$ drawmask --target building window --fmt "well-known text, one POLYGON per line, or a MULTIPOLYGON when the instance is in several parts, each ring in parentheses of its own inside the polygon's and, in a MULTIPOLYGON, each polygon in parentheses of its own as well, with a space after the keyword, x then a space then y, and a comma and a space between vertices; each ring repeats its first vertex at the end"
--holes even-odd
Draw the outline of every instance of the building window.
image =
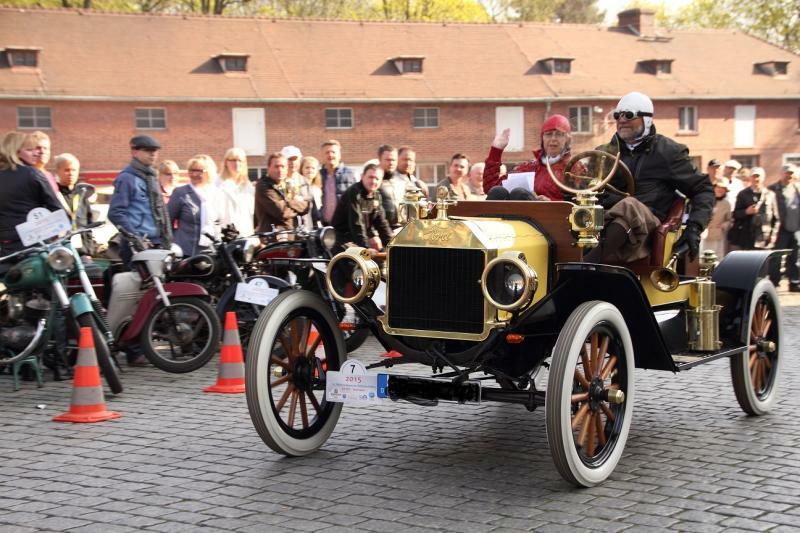
POLYGON ((656 75, 670 75, 671 71, 672 59, 655 59, 653 60, 648 60, 640 61, 639 64, 640 71, 656 75))
POLYGON ((569 107, 569 117, 572 130, 573 133, 589 133, 592 131, 591 120, 591 107, 588 106, 569 107))
POLYGON ((760 155, 732 155, 731 159, 735 160, 741 164, 743 169, 751 169, 754 167, 761 166, 759 165, 760 155))
POLYGON ((796 166, 800 166, 800 153, 784 153, 783 156, 783 165, 793 164, 796 166))
POLYGON ((656 74, 671 74, 671 61, 657 61, 654 66, 656 74))
POLYGON ((439 128, 439 108, 414 108, 414 128, 439 128))
POLYGON ((38 63, 38 50, 8 50, 8 56, 9 62, 11 66, 15 66, 36 67, 38 63))
POLYGON ((418 163, 416 169, 416 174, 418 178, 430 186, 434 185, 446 177, 447 177, 447 165, 443 164, 429 163, 418 163))
POLYGON ((754 64, 754 72, 758 74, 763 74, 774 77, 778 76, 782 77, 788 75, 788 62, 782 61, 768 61, 754 64))
POLYGON ((140 108, 135 110, 136 129, 166 129, 166 112, 164 108, 140 108))
POLYGON ((325 108, 325 127, 328 129, 349 129, 353 128, 353 110, 350 108, 325 108))
POLYGON ((567 73, 567 74, 571 72, 571 60, 565 59, 555 59, 553 62, 553 72, 556 73, 567 73))
POLYGON ((51 108, 47 107, 17 107, 17 119, 18 128, 23 129, 48 129, 52 127, 51 108))
POLYGON ((686 106, 684 107, 679 107, 679 131, 684 132, 698 132, 697 123, 697 108, 694 106, 686 106))
POLYGON ((404 59, 403 62, 403 73, 418 73, 422 72, 422 60, 418 59, 404 59))
POLYGON ((237 71, 242 72, 246 71, 246 57, 228 57, 224 58, 225 66, 225 71, 237 71))

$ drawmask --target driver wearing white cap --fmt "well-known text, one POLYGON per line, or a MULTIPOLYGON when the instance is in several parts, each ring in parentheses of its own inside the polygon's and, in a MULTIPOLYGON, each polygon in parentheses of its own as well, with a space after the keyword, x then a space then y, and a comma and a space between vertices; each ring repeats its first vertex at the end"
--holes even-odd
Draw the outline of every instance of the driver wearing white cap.
MULTIPOLYGON (((691 259, 698 254, 701 233, 709 221, 714 202, 713 188, 709 180, 695 169, 690 160, 687 147, 657 133, 653 123, 654 107, 650 98, 640 92, 632 92, 622 97, 613 113, 617 130, 611 142, 596 149, 613 154, 620 153, 620 159, 627 165, 634 177, 635 190, 632 196, 626 197, 607 189, 600 197, 600 202, 605 209, 604 230, 600 245, 585 256, 586 261, 604 263, 626 263, 649 256, 649 235, 665 218, 679 191, 688 199, 690 208, 685 230, 675 245, 675 250, 687 250, 691 259)), ((609 183, 624 191, 625 181, 619 170, 609 183)))

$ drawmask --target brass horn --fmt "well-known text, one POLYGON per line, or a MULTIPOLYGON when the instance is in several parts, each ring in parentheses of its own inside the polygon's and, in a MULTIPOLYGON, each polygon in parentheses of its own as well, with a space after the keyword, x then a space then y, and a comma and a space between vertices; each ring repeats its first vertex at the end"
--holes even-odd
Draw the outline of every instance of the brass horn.
POLYGON ((657 289, 663 292, 670 292, 676 289, 679 284, 679 277, 675 270, 675 265, 680 254, 676 253, 671 256, 670 260, 666 266, 653 271, 649 276, 652 283, 657 289))

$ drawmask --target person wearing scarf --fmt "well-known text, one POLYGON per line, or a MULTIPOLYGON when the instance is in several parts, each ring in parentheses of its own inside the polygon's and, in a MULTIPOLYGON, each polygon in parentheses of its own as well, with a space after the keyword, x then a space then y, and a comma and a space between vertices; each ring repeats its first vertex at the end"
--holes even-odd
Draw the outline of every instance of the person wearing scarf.
POLYGON ((193 256, 210 247, 213 243, 205 234, 216 236, 218 232, 218 210, 211 192, 215 189, 212 185, 214 169, 210 167, 210 156, 196 156, 188 161, 187 168, 190 180, 189 184, 175 188, 168 204, 168 210, 171 222, 175 228, 174 241, 182 250, 185 257, 193 256))
POLYGON ((520 164, 513 168, 513 173, 534 172, 534 190, 515 189, 510 195, 501 185, 505 176, 501 176, 502 154, 509 142, 510 130, 506 129, 499 133, 494 140, 485 163, 483 178, 483 189, 487 194, 487 200, 511 199, 516 200, 532 200, 536 199, 562 201, 566 198, 547 172, 546 161, 549 160, 552 170, 562 180, 566 165, 571 156, 571 128, 568 118, 559 114, 554 114, 544 122, 541 129, 540 148, 534 151, 532 160, 520 164))
MULTIPOLYGON (((650 255, 649 236, 666 217, 671 207, 679 197, 678 192, 685 196, 690 208, 685 230, 673 246, 673 250, 686 250, 691 261, 698 255, 701 236, 710 219, 714 203, 714 194, 711 182, 693 166, 686 146, 657 133, 653 124, 654 106, 650 98, 640 92, 632 92, 622 97, 613 113, 616 124, 616 132, 610 143, 596 148, 612 155, 620 154, 620 158, 633 174, 635 190, 632 196, 624 196, 606 188, 598 199, 604 210, 604 228, 600 245, 583 257, 588 262, 623 264, 641 259, 650 255)), ((625 190, 625 181, 619 169, 609 183, 618 189, 625 190)))
MULTIPOLYGON (((167 249, 172 241, 171 224, 163 200, 155 166, 161 146, 154 138, 144 135, 131 138, 130 145, 132 158, 130 164, 114 179, 114 191, 111 198, 108 215, 109 221, 119 228, 148 240, 154 245, 167 249)), ((127 266, 133 254, 127 239, 123 239, 119 254, 127 266)))

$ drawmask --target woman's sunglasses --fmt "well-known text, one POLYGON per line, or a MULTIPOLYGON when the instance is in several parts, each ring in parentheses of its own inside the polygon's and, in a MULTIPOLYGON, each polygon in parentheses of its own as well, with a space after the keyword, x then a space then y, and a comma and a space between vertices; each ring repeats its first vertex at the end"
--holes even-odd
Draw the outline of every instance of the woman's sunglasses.
POLYGON ((648 112, 644 112, 640 111, 636 112, 630 111, 615 111, 613 114, 613 118, 617 121, 621 117, 627 120, 632 120, 636 117, 641 117, 645 116, 652 117, 654 113, 648 112))

